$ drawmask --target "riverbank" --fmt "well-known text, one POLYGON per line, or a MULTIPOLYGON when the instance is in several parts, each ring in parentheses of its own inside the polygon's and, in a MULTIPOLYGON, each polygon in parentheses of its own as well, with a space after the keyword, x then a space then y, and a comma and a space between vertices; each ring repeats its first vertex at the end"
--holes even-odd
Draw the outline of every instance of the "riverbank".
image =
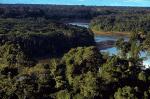
POLYGON ((125 36, 129 37, 131 33, 129 32, 118 32, 112 31, 108 32, 102 31, 97 31, 92 29, 92 32, 96 35, 106 35, 110 36, 108 35, 113 36, 125 36))

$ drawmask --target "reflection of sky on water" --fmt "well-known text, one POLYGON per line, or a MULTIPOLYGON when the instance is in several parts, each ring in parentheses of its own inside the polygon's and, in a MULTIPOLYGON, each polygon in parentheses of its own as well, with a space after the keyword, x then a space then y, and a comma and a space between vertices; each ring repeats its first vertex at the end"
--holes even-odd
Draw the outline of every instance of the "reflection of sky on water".
POLYGON ((110 48, 104 50, 101 50, 101 52, 107 52, 111 55, 116 55, 117 53, 117 49, 114 47, 110 48))
POLYGON ((150 65, 150 55, 147 54, 149 53, 143 52, 140 53, 141 57, 145 57, 146 59, 145 58, 143 64, 147 67, 149 67, 150 65))
POLYGON ((73 23, 69 23, 69 24, 78 26, 88 28, 89 27, 89 23, 83 23, 75 22, 71 22, 73 23))
MULTIPOLYGON (((140 55, 143 59, 144 58, 143 64, 146 66, 147 69, 150 65, 150 56, 148 56, 146 52, 141 52, 140 55)), ((108 52, 110 55, 117 54, 117 50, 114 46, 113 48, 109 48, 105 50, 101 50, 101 52, 108 52)))
POLYGON ((101 35, 96 35, 95 37, 95 41, 98 42, 110 40, 114 40, 115 41, 119 39, 120 38, 124 38, 126 40, 129 38, 122 36, 113 36, 101 35))

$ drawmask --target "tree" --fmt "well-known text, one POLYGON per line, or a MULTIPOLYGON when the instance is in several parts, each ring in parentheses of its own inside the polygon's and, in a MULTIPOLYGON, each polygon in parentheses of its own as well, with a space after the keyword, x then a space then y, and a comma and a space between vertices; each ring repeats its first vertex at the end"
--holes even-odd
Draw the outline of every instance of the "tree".
POLYGON ((138 74, 138 79, 144 82, 148 81, 147 80, 147 78, 144 72, 143 71, 138 74))
POLYGON ((115 92, 114 97, 116 99, 138 99, 137 95, 136 97, 137 91, 135 89, 129 86, 126 86, 122 88, 119 88, 117 92, 115 92))
POLYGON ((127 55, 130 50, 130 43, 123 40, 125 39, 121 38, 117 40, 116 44, 117 50, 118 48, 120 52, 120 56, 123 58, 127 58, 128 55, 127 55))
POLYGON ((81 86, 80 90, 82 95, 88 98, 95 98, 99 96, 99 90, 100 92, 99 87, 100 85, 98 84, 100 84, 98 80, 98 78, 94 73, 90 72, 88 72, 83 79, 84 80, 82 80, 78 83, 82 82, 80 86, 81 86))
POLYGON ((70 99, 71 98, 71 94, 66 90, 62 90, 62 91, 57 92, 56 99, 70 99))
POLYGON ((140 51, 142 50, 142 46, 139 44, 137 43, 139 42, 133 41, 131 43, 130 56, 132 58, 138 59, 139 57, 140 51))
POLYGON ((98 93, 99 87, 99 81, 97 75, 98 72, 100 67, 101 63, 103 63, 102 55, 99 52, 96 47, 77 47, 79 48, 71 49, 63 58, 63 62, 66 66, 66 77, 70 87, 72 88, 74 93, 79 94, 84 97, 92 97, 90 98, 98 97, 99 95, 99 91, 98 93))
POLYGON ((27 59, 25 58, 27 58, 23 51, 21 49, 19 45, 17 44, 5 43, 4 45, 0 47, 0 56, 2 59, 2 63, 3 63, 9 66, 10 67, 21 65, 24 65, 27 59))
POLYGON ((73 80, 75 76, 81 75, 90 71, 92 72, 96 72, 94 73, 98 72, 99 68, 100 68, 100 64, 103 62, 102 55, 101 55, 96 47, 77 47, 79 48, 71 49, 63 58, 64 62, 66 65, 66 76, 69 82, 69 84, 73 83, 73 80))
POLYGON ((99 74, 99 75, 104 81, 105 79, 105 83, 109 83, 107 84, 117 82, 122 79, 128 77, 128 73, 127 72, 129 68, 128 67, 128 61, 123 59, 121 59, 117 56, 113 56, 109 58, 108 58, 105 64, 104 63, 100 69, 99 74))

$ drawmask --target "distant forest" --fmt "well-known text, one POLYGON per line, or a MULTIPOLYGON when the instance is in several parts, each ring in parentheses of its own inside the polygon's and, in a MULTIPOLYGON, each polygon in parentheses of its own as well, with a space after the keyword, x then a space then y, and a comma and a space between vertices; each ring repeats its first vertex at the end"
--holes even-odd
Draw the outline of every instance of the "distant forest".
POLYGON ((18 4, 10 5, 4 4, 6 5, 1 4, 0 7, 0 17, 3 18, 36 18, 41 17, 47 19, 57 20, 74 19, 86 19, 88 20, 98 16, 99 15, 116 15, 121 14, 119 15, 126 14, 124 15, 131 14, 145 14, 150 13, 150 8, 138 7, 113 7, 101 6, 103 7, 97 6, 78 6, 60 5, 22 5, 18 4))
POLYGON ((150 31, 150 14, 143 14, 145 15, 139 14, 134 14, 136 15, 132 14, 130 15, 126 14, 128 15, 113 15, 99 16, 92 20, 90 26, 90 28, 96 31, 102 31, 106 32, 108 31, 123 32, 136 32, 141 31, 141 32, 145 31, 149 32, 147 31, 150 31))
POLYGON ((127 32, 131 32, 140 31, 149 31, 150 12, 150 8, 138 7, 114 7, 108 6, 110 7, 105 6, 99 7, 101 6, 79 6, 59 5, 22 5, 17 4, 11 5, 2 5, 1 3, 0 8, 0 18, 15 18, 19 19, 26 18, 35 19, 42 18, 48 20, 54 20, 63 22, 73 20, 86 20, 90 22, 91 23, 90 26, 91 29, 97 31, 108 31, 127 32))

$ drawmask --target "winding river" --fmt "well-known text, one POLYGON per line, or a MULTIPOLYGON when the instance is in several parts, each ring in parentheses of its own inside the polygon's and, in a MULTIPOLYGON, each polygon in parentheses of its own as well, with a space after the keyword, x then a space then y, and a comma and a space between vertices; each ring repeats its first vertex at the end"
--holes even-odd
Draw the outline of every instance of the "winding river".
MULTIPOLYGON (((124 36, 118 36, 104 35, 95 35, 95 42, 100 43, 100 42, 109 41, 115 41, 120 38, 122 38, 120 37, 124 38, 126 41, 128 38, 124 36)), ((143 63, 147 69, 150 65, 150 56, 147 55, 147 53, 141 52, 140 56, 143 58, 143 57, 146 58, 143 62, 143 63)), ((108 48, 99 50, 102 52, 107 52, 111 55, 113 55, 114 53, 114 55, 118 53, 117 48, 115 47, 110 47, 108 48)), ((89 27, 89 23, 77 22, 72 22, 68 24, 75 25, 87 28, 89 27)))

